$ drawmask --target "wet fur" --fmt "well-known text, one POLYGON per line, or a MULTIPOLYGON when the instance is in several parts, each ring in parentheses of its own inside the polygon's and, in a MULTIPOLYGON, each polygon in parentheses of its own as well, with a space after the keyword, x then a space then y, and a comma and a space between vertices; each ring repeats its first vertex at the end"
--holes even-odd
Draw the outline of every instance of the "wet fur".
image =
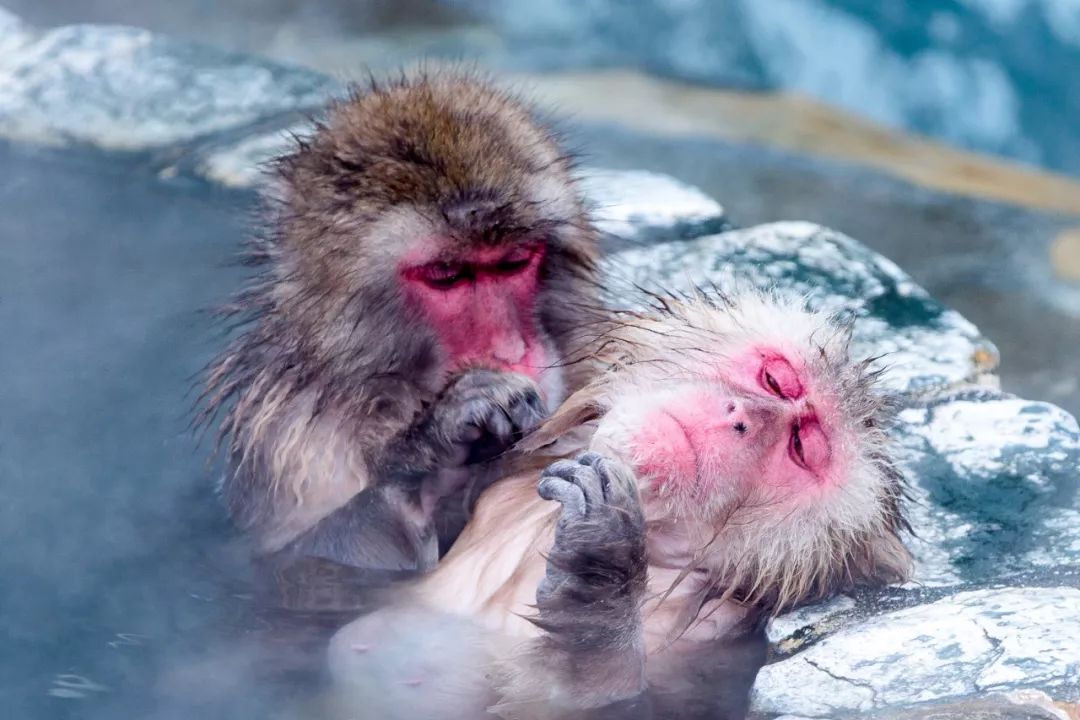
MULTIPOLYGON (((461 244, 496 245, 525 234, 546 236, 548 248, 541 271, 538 319, 560 360, 572 357, 587 308, 595 308, 595 239, 570 175, 574 159, 559 148, 559 140, 521 101, 473 73, 423 73, 355 88, 348 97, 333 104, 310 138, 297 139, 295 149, 273 163, 264 235, 251 242, 248 261, 257 274, 226 312, 243 330, 208 369, 199 422, 210 424, 220 417, 219 431, 233 463, 220 488, 236 523, 253 534, 262 551, 279 549, 371 483, 373 467, 392 438, 418 420, 445 383, 440 349, 431 331, 403 303, 395 278, 396 262, 407 242, 436 235, 461 244), (483 213, 457 213, 463 203, 479 203, 483 213)), ((581 363, 566 362, 563 384, 570 390, 580 387, 589 370, 581 363)))
MULTIPOLYGON (((504 717, 561 717, 570 708, 593 708, 636 697, 634 657, 644 642, 650 683, 677 681, 681 659, 697 656, 711 642, 740 635, 773 614, 855 587, 904 581, 911 573, 911 559, 898 534, 908 526, 901 513, 904 483, 892 460, 888 432, 893 416, 892 402, 874 389, 877 373, 870 362, 851 362, 848 357, 849 328, 820 315, 807 315, 799 302, 750 295, 733 305, 716 292, 688 298, 660 298, 652 313, 621 313, 597 341, 596 358, 607 370, 573 396, 526 443, 533 454, 519 459, 514 475, 496 484, 482 496, 470 525, 438 569, 415 587, 413 599, 422 606, 469 617, 498 637, 517 639, 517 643, 494 650, 492 677, 501 700, 493 708, 504 717), (739 498, 716 523, 714 536, 698 548, 691 565, 681 570, 645 567, 646 559, 631 552, 636 531, 584 523, 559 530, 560 506, 537 498, 535 484, 543 466, 597 445, 596 420, 667 378, 699 373, 698 362, 717 358, 717 347, 736 348, 760 338, 793 344, 812 357, 809 372, 826 380, 842 399, 840 411, 858 443, 848 486, 818 502, 801 504, 763 494, 739 498), (546 568, 590 580, 587 588, 546 598, 536 594, 546 568), (584 552, 564 552, 568 548, 593 548, 584 552)), ((668 512, 689 517, 695 510, 673 497, 668 512)))

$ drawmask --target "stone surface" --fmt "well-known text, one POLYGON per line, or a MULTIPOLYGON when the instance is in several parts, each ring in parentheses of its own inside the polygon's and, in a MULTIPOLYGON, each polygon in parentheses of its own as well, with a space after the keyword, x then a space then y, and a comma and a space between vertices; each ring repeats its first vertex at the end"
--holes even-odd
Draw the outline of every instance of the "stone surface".
MULTIPOLYGON (((957 700, 925 703, 902 709, 886 709, 875 712, 858 712, 857 717, 866 720, 1080 720, 1080 708, 1076 704, 1056 701, 1047 694, 1036 690, 1024 689, 1000 693, 989 693, 985 695, 957 700)), ((785 714, 773 720, 830 720, 830 718, 785 714)))
POLYGON ((916 579, 927 586, 1007 580, 1044 569, 1080 566, 1080 514, 1075 507, 1080 491, 1080 435, 1075 418, 1057 407, 993 393, 968 391, 943 395, 903 410, 900 419, 902 454, 913 480, 909 515, 918 537, 910 543, 918 561, 916 579))
POLYGON ((644 171, 621 171, 591 168, 586 168, 579 175, 579 181, 590 206, 594 222, 601 231, 629 243, 643 243, 660 239, 667 240, 683 237, 690 238, 720 231, 728 227, 723 208, 717 201, 697 189, 668 176, 644 171))
POLYGON ((337 85, 323 75, 278 66, 156 36, 139 29, 121 27, 69 26, 34 34, 8 20, 0 24, 0 136, 45 143, 75 141, 112 149, 134 150, 167 145, 242 126, 278 113, 317 107, 337 85))
POLYGON ((1076 694, 1080 677, 1080 624, 1076 621, 1080 600, 1080 589, 1069 587, 991 589, 959 593, 929 604, 888 613, 844 629, 795 656, 761 669, 754 690, 754 705, 759 712, 791 712, 813 716, 865 711, 1017 687, 1036 686, 1058 693, 1076 694))

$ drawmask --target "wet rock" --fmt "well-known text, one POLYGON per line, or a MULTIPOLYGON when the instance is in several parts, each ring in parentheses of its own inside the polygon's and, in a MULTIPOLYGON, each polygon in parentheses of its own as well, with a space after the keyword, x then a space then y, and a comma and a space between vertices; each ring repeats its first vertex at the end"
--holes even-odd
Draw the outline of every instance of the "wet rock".
POLYGON ((1006 688, 1034 686, 1075 693, 1080 675, 1080 625, 1075 621, 1080 602, 1080 589, 1069 587, 991 589, 959 593, 929 604, 885 614, 839 631, 795 656, 761 669, 754 690, 754 706, 761 712, 791 712, 814 716, 875 710, 881 708, 977 694, 1006 688))
POLYGON ((925 585, 993 582, 1080 564, 1080 512, 1075 508, 1080 482, 1080 435, 1075 418, 1055 406, 988 392, 967 391, 943 395, 901 411, 899 440, 913 491, 908 513, 918 537, 909 543, 917 558, 916 579, 925 585))
POLYGON ((801 608, 771 620, 766 629, 767 638, 776 652, 787 655, 836 628, 858 606, 853 598, 842 595, 826 601, 801 608))
MULTIPOLYGON (((925 703, 912 707, 900 709, 887 709, 879 712, 859 713, 858 717, 867 720, 1080 720, 1080 708, 1071 703, 1056 702, 1044 692, 1031 690, 1019 690, 1006 693, 991 693, 984 696, 951 701, 925 703)), ((785 714, 773 720, 830 720, 830 718, 785 714)))
POLYGON ((69 26, 43 32, 31 32, 7 14, 0 19, 0 136, 42 143, 82 142, 110 149, 134 150, 171 144, 237 128, 280 113, 318 106, 337 85, 321 74, 292 69, 162 37, 136 28, 101 26, 69 26))
POLYGON ((695 237, 718 232, 729 228, 723 208, 718 202, 698 189, 665 175, 639 170, 626 170, 586 169, 580 173, 579 180, 581 187, 591 206, 593 220, 602 233, 615 237, 621 244, 644 244, 661 240, 695 237))

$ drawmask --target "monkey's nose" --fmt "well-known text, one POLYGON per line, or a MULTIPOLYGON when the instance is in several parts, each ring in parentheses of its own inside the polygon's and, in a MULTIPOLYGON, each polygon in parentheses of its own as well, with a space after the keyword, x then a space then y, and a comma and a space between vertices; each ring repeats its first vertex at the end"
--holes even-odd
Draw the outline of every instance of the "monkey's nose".
POLYGON ((516 333, 505 333, 495 338, 492 347, 492 355, 496 360, 509 365, 520 363, 526 354, 527 347, 524 338, 520 335, 516 333))
POLYGON ((766 428, 773 427, 778 421, 779 411, 769 403, 742 398, 731 398, 724 405, 726 420, 730 423, 730 427, 740 435, 755 434, 766 428))

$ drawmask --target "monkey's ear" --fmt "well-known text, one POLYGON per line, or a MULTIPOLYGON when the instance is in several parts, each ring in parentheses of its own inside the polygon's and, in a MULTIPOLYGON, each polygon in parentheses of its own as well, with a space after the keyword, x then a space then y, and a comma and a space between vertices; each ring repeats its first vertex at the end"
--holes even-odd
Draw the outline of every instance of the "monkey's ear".
POLYGON ((525 437, 517 444, 517 448, 525 452, 533 452, 556 441, 572 430, 600 417, 603 413, 599 400, 599 389, 590 385, 572 394, 536 431, 525 437))

